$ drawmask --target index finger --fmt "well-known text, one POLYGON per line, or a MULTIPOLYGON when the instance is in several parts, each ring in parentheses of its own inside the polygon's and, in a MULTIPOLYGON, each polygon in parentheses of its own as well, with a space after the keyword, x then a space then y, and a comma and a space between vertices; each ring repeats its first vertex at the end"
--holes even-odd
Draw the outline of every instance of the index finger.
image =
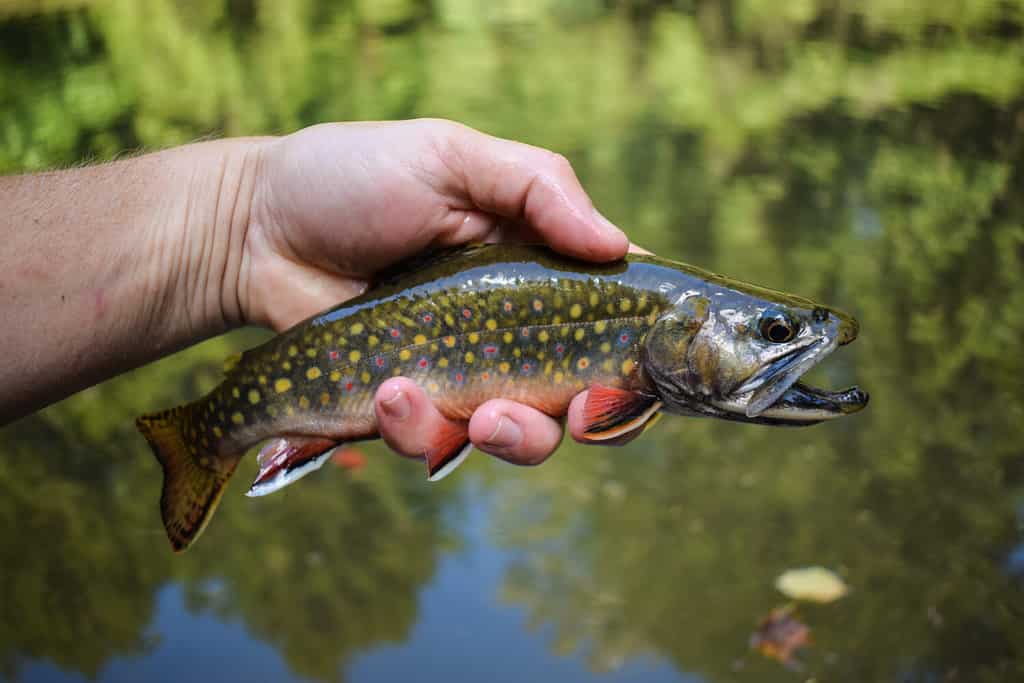
POLYGON ((538 147, 490 136, 457 124, 440 150, 446 166, 452 175, 447 192, 462 199, 467 199, 478 209, 508 218, 525 220, 552 248, 569 255, 593 261, 608 261, 624 257, 629 244, 625 234, 599 213, 580 184, 570 164, 564 156, 538 147))

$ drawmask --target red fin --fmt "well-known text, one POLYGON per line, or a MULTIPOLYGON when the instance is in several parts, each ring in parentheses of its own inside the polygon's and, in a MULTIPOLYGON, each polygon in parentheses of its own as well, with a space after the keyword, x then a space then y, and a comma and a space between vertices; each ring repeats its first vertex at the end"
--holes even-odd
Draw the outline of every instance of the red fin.
POLYGON ((662 406, 661 401, 651 394, 608 387, 600 384, 590 386, 584 410, 584 438, 591 441, 607 441, 616 440, 637 430, 642 430, 646 422, 652 418, 662 406))
POLYGON ((338 446, 337 442, 321 437, 291 436, 275 439, 264 446, 257 457, 260 469, 247 495, 252 496, 266 495, 275 491, 318 469, 326 460, 329 452, 338 446))
POLYGON ((433 442, 424 454, 426 461, 429 481, 438 481, 446 476, 461 464, 472 448, 468 435, 468 423, 449 420, 433 442))

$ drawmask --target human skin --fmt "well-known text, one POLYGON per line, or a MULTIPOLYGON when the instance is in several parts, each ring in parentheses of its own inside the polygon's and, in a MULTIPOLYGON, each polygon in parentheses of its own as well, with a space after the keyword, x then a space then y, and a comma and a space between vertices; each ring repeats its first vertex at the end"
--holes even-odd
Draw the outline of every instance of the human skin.
MULTIPOLYGON (((0 363, 0 424, 11 421, 95 383, 241 325, 257 323, 281 331, 319 311, 359 294, 375 272, 428 248, 483 241, 542 240, 561 252, 593 261, 620 259, 629 247, 626 237, 596 211, 565 158, 546 150, 489 136, 445 120, 419 120, 402 122, 323 124, 281 138, 238 138, 193 144, 98 166, 0 179, 0 347, 5 351, 0 363)), ((482 450, 519 464, 539 463, 557 447, 562 435, 561 423, 531 408, 501 398, 484 403, 470 419, 469 438, 482 450)), ((412 381, 398 377, 382 384, 374 399, 382 437, 397 453, 421 455, 446 420, 412 381)), ((582 394, 570 406, 569 425, 572 435, 581 437, 582 394)))

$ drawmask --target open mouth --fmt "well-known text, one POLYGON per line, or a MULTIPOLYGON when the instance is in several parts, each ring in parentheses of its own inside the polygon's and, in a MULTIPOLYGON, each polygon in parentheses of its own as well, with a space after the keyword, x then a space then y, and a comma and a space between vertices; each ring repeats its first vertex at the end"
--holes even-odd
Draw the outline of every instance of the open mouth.
POLYGON ((799 423, 820 421, 858 412, 866 406, 870 396, 857 386, 835 391, 816 388, 799 382, 799 378, 841 345, 853 340, 851 336, 829 339, 820 339, 792 349, 768 364, 753 375, 738 389, 737 396, 748 397, 743 411, 748 418, 799 423))

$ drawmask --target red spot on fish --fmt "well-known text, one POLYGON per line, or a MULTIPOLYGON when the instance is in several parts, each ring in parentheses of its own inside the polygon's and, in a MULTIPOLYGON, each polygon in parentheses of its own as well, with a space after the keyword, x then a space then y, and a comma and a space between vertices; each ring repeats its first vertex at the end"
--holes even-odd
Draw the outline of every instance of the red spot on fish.
POLYGON ((532 369, 532 365, 529 363, 523 363, 521 367, 523 373, 529 373, 532 369))
POLYGON ((522 327, 521 330, 521 336, 524 337, 529 337, 530 335, 530 331, 528 327, 522 327))
POLYGON ((382 368, 384 367, 386 362, 384 358, 381 356, 376 356, 374 360, 375 364, 377 368, 382 368))
POLYGON ((511 301, 504 301, 503 304, 503 311, 506 313, 511 313, 513 309, 513 305, 511 301))
POLYGON ((400 337, 401 333, 400 332, 397 328, 391 328, 389 332, 389 333, 392 338, 396 338, 400 337))
POLYGON ((485 357, 492 358, 497 355, 498 350, 496 346, 492 345, 486 345, 483 350, 485 357))
POLYGON ((580 358, 577 362, 578 369, 583 370, 589 368, 589 360, 586 358, 580 358))
POLYGON ((329 357, 331 361, 337 360, 340 358, 340 354, 337 350, 333 350, 328 353, 329 357))
POLYGON ((427 359, 425 358, 421 358, 418 362, 418 367, 422 369, 424 369, 428 367, 429 363, 427 359))
POLYGON ((485 371, 481 375, 482 380, 487 381, 490 379, 490 373, 485 371))
POLYGON ((352 392, 355 385, 351 382, 347 382, 345 385, 345 390, 348 392, 352 392))
POLYGON ((558 343, 555 348, 556 353, 560 356, 564 354, 566 349, 565 348, 564 344, 560 343, 558 343))
POLYGON ((624 333, 620 335, 620 342, 624 343, 628 342, 629 338, 629 334, 624 333))
POLYGON ((454 378, 456 383, 462 383, 464 380, 464 376, 461 372, 457 372, 456 374, 455 372, 454 378))
POLYGON ((331 459, 332 464, 338 467, 355 472, 364 468, 367 461, 366 457, 359 449, 352 447, 344 447, 336 450, 331 459))
POLYGON ((430 313, 425 313, 422 317, 423 322, 427 324, 431 324, 433 321, 433 317, 430 313))
POLYGON ((466 308, 462 309, 462 314, 463 318, 468 319, 472 318, 472 312, 469 308, 466 308))

